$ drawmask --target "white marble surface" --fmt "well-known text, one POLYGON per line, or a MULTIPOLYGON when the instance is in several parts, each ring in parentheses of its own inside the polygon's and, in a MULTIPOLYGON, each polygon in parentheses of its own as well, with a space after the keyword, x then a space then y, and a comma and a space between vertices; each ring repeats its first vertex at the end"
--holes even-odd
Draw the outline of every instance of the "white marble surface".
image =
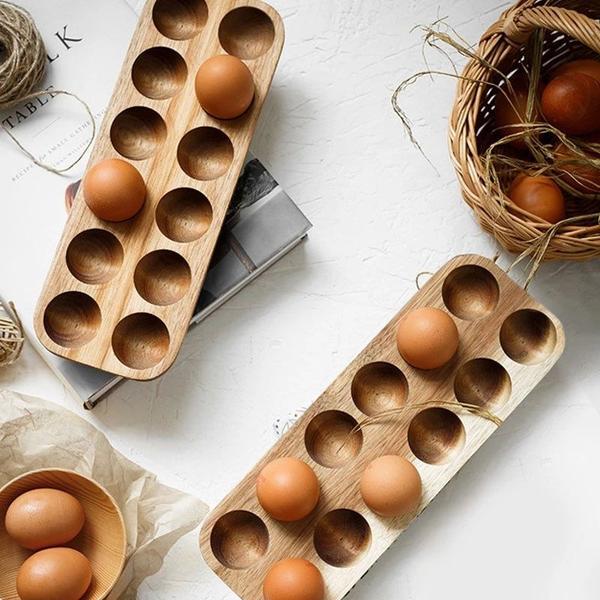
MULTIPOLYGON (((147 384, 125 383, 87 418, 108 434, 114 445, 130 458, 157 472, 165 482, 195 493, 214 506, 276 439, 272 422, 311 402, 414 292, 415 273, 436 269, 452 255, 464 252, 495 253, 494 243, 481 231, 461 199, 447 153, 446 128, 454 87, 450 80, 423 81, 405 94, 404 102, 427 154, 439 169, 439 175, 411 148, 390 105, 390 94, 399 81, 422 68, 421 38, 410 29, 444 16, 468 39, 475 41, 505 6, 496 0, 272 0, 286 23, 287 43, 253 148, 316 225, 310 239, 191 333, 176 366, 161 380, 147 384)), ((520 598, 552 600, 591 600, 600 594, 600 511, 597 500, 600 490, 599 343, 600 263, 554 265, 544 268, 531 291, 564 321, 569 342, 562 362, 349 595, 352 600, 373 598, 423 600, 440 596, 466 600, 520 598)), ((139 598, 229 600, 235 597, 202 563, 194 534, 175 547, 160 573, 143 584, 139 598)), ((28 350, 19 365, 0 373, 0 385, 51 399, 83 414, 37 356, 28 350)), ((430 53, 432 64, 444 67, 443 57, 430 53)))

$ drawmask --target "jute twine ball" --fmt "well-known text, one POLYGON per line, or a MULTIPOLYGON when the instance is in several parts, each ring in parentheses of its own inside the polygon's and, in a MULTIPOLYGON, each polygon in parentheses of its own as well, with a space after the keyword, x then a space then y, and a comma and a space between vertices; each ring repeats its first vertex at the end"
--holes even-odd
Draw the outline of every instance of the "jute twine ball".
POLYGON ((44 76, 46 67, 46 50, 40 34, 30 14, 24 9, 10 2, 0 0, 0 111, 23 99, 38 87, 44 76))
MULTIPOLYGON (((47 95, 47 90, 40 89, 46 71, 47 57, 45 45, 32 17, 28 11, 8 1, 0 0, 0 111, 29 100, 47 95)), ((37 165, 52 173, 60 174, 70 170, 81 160, 91 145, 96 133, 96 124, 89 105, 75 94, 64 90, 52 90, 52 96, 62 95, 71 97, 78 101, 85 109, 92 125, 91 137, 78 156, 67 166, 60 168, 44 163, 22 144, 8 127, 2 124, 2 129, 19 148, 28 157, 37 165)))
POLYGON ((22 326, 13 304, 11 302, 6 308, 0 301, 0 368, 7 366, 15 362, 20 357, 24 342, 24 336, 22 326))

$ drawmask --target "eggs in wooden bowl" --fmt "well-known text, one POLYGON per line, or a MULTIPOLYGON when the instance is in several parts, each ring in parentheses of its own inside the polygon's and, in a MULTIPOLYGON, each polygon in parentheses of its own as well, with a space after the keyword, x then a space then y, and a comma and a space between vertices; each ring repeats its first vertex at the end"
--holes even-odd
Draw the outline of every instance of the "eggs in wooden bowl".
POLYGON ((104 600, 112 590, 123 570, 127 546, 125 526, 119 507, 107 491, 94 481, 73 471, 57 469, 44 469, 27 473, 6 484, 0 491, 0 599, 5 600, 104 600))

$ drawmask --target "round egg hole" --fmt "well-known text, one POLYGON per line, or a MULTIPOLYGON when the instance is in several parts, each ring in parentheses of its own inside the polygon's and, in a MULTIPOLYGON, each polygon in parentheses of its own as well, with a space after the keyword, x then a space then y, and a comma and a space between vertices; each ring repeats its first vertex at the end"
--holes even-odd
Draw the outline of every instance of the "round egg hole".
POLYGON ((220 563, 227 568, 241 570, 250 568, 266 554, 269 544, 269 534, 266 526, 260 518, 251 512, 239 510, 227 513, 218 519, 211 532, 210 543, 213 554, 220 563))
POLYGON ((402 407, 405 403, 408 396, 408 383, 403 373, 394 365, 383 362, 375 362, 364 366, 356 373, 351 386, 351 394, 355 404, 360 411, 368 416, 373 416, 384 412, 402 407))
POLYGON ((450 462, 464 447, 466 435, 462 422, 456 414, 446 409, 440 408, 429 408, 416 415, 410 423, 408 431, 408 442, 413 454, 423 462, 436 465, 450 462))
POLYGON ((146 255, 138 262, 134 275, 134 284, 141 297, 153 304, 163 306, 174 304, 184 297, 191 285, 191 270, 187 262, 181 255, 169 250, 157 250, 146 255))
POLYGON ((113 332, 112 341, 113 350, 118 359, 127 367, 137 370, 151 368, 158 364, 168 352, 170 342, 170 338, 167 328, 159 318, 147 313, 136 313, 126 317, 120 321, 113 332))
POLYGON ((493 360, 485 358, 479 358, 470 361, 461 366, 456 375, 454 383, 454 390, 457 400, 462 403, 483 407, 487 409, 501 406, 509 400, 512 388, 510 376, 503 366, 493 360))
POLYGON ((548 316, 539 311, 531 309, 524 309, 511 314, 504 322, 500 331, 500 343, 505 353, 516 362, 527 365, 535 365, 543 362, 551 356, 557 344, 557 333, 554 325, 548 316))
POLYGON ((487 270, 477 265, 464 265, 451 272, 444 281, 442 292, 444 302, 449 311, 460 319, 472 321, 482 318, 490 314, 495 310, 499 300, 500 292, 498 284, 494 276, 487 270))
POLYGON ((164 36, 174 40, 186 40, 190 39, 199 33, 206 23, 208 18, 208 9, 205 0, 157 0, 153 9, 153 20, 156 28, 164 36))
POLYGON ((194 129, 185 134, 179 144, 177 155, 180 166, 186 174, 195 179, 204 181, 216 179, 224 174, 231 165, 234 155, 233 146, 228 136, 219 129, 204 126, 194 129))
POLYGON ((124 254, 122 246, 118 239, 111 233, 105 230, 97 229, 91 229, 78 234, 69 244, 66 254, 66 261, 68 269, 75 278, 84 283, 92 285, 98 285, 110 281, 118 272, 123 262, 124 254))
POLYGON ((132 81, 137 90, 143 95, 152 99, 166 99, 174 96, 184 87, 188 74, 187 65, 182 57, 175 50, 164 47, 154 47, 142 52, 135 61, 132 68, 132 81))
POLYGON ((57 345, 67 348, 75 348, 83 346, 91 341, 95 336, 101 324, 101 312, 97 303, 89 296, 83 293, 71 291, 63 293, 53 299, 48 305, 45 311, 43 320, 46 333, 57 345))
POLYGON ((187 243, 200 239, 209 229, 213 218, 212 208, 207 198, 199 191, 189 188, 179 188, 169 192, 160 200, 156 212, 156 223, 161 232, 168 238, 176 242, 187 243))
POLYGON ((358 561, 369 548, 371 543, 371 529, 365 518, 357 512, 347 509, 336 509, 323 516, 316 525, 313 538, 315 550, 323 561, 335 567, 347 567, 358 561))
POLYGON ((259 9, 252 7, 239 7, 229 12, 223 19, 219 28, 219 38, 221 45, 226 52, 241 59, 255 59, 266 53, 272 46, 275 35, 274 25, 270 17, 259 9))
POLYGON ((311 420, 305 431, 305 443, 307 451, 313 460, 324 467, 333 468, 339 467, 356 457, 361 451, 364 436, 360 430, 355 430, 358 424, 356 420, 350 415, 341 411, 331 410, 319 414, 311 420))
POLYGON ((161 116, 150 108, 137 106, 129 108, 120 113, 113 122, 110 132, 110 136, 113 146, 122 156, 134 160, 143 160, 152 156, 164 141, 167 135, 167 128, 161 116))

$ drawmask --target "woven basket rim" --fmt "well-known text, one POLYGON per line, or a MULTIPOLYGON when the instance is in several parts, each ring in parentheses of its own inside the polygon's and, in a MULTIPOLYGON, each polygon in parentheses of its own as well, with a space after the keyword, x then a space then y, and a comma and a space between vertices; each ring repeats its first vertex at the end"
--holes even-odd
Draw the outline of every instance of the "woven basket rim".
MULTIPOLYGON (((552 235, 543 260, 583 260, 600 256, 600 225, 567 224, 558 228, 516 207, 501 190, 497 190, 503 201, 492 211, 480 202, 488 190, 484 175, 484 165, 479 151, 478 136, 479 118, 490 86, 475 83, 469 79, 491 81, 495 71, 483 66, 481 60, 471 59, 466 66, 457 87, 457 94, 450 121, 449 136, 451 154, 465 201, 474 211, 484 229, 492 234, 504 248, 512 252, 519 253, 526 252, 552 229, 552 235)), ((549 31, 565 34, 571 43, 600 54, 600 21, 579 11, 584 4, 581 0, 521 0, 504 11, 500 17, 482 36, 477 52, 477 56, 497 68, 509 60, 515 61, 519 51, 535 29, 541 27, 549 31)), ((600 20, 600 6, 597 11, 600 20)), ((597 207, 600 213, 600 200, 597 207)))

